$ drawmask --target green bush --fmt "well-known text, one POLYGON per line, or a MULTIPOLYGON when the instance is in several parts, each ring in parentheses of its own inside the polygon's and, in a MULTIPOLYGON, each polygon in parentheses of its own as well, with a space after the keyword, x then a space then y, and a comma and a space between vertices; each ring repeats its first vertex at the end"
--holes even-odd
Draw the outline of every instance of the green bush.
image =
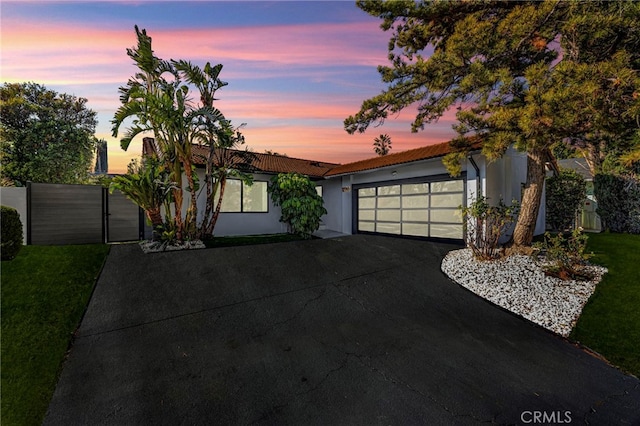
POLYGON ((603 228, 616 233, 628 233, 640 234, 640 181, 637 177, 630 175, 596 174, 594 181, 594 194, 598 202, 597 212, 600 216, 603 224, 603 228))
POLYGON ((583 177, 574 170, 564 169, 556 176, 552 176, 546 179, 546 222, 553 230, 564 231, 572 228, 574 224, 577 212, 580 210, 586 196, 586 183, 583 177))
POLYGON ((490 205, 487 198, 483 196, 479 196, 467 207, 460 207, 462 211, 467 238, 467 243, 476 258, 486 260, 494 259, 500 257, 500 240, 517 216, 519 211, 519 203, 514 199, 511 206, 505 205, 502 199, 495 207, 490 205))
POLYGON ((312 233, 316 231, 319 227, 321 216, 327 213, 326 209, 323 206, 323 199, 316 191, 314 183, 306 176, 295 173, 282 173, 272 178, 268 190, 271 194, 271 198, 274 204, 281 207, 281 216, 280 221, 288 224, 290 233, 298 234, 302 237, 307 239, 311 238, 312 233))
POLYGON ((23 226, 19 214, 16 209, 6 206, 0 206, 1 222, 1 234, 0 238, 1 254, 1 260, 10 260, 16 257, 23 244, 23 226))
POLYGON ((589 280, 593 277, 585 268, 588 259, 594 255, 585 252, 588 239, 587 235, 582 233, 580 229, 576 229, 566 237, 561 233, 554 236, 549 233, 545 233, 543 242, 536 244, 536 248, 540 249, 549 263, 543 267, 547 274, 553 276, 566 280, 589 280))

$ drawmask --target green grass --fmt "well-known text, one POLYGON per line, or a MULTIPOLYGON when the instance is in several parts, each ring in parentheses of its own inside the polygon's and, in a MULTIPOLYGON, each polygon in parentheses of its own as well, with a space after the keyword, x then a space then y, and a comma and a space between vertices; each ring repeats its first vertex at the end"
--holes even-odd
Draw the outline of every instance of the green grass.
POLYGON ((14 260, 1 262, 1 307, 2 311, 1 338, 1 417, 3 425, 41 425, 53 394, 59 373, 73 334, 77 327, 85 309, 97 278, 109 249, 108 245, 84 245, 80 246, 24 246, 14 260))
POLYGON ((609 362, 634 375, 640 377, 640 277, 640 235, 601 233, 603 234, 589 234, 588 251, 592 251, 595 255, 590 261, 607 267, 609 271, 598 285, 594 293, 586 305, 570 337, 604 356, 609 362))
POLYGON ((297 235, 291 234, 269 234, 267 235, 237 236, 221 237, 215 237, 211 239, 203 241, 207 248, 227 247, 236 246, 251 245, 284 242, 297 241, 303 239, 297 235))

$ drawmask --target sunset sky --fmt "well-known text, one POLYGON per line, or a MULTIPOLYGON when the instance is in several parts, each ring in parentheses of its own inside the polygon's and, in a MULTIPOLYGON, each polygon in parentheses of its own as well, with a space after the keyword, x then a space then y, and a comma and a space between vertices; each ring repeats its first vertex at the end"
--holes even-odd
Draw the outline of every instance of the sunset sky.
POLYGON ((1 78, 3 83, 33 81, 59 92, 87 98, 89 107, 98 113, 97 137, 108 140, 109 173, 125 172, 126 164, 141 152, 141 140, 134 141, 127 152, 121 150, 118 139, 112 137, 110 121, 119 105, 118 90, 136 70, 125 49, 136 45, 134 25, 144 28, 152 38, 155 54, 164 59, 185 59, 202 66, 207 62, 224 64, 220 78, 230 84, 217 92, 217 107, 236 125, 246 123, 243 133, 250 149, 256 152, 270 150, 300 158, 344 163, 374 156, 373 139, 384 132, 391 136, 394 152, 448 140, 455 135, 447 116, 416 135, 410 132, 411 110, 390 118, 382 127, 372 128, 362 135, 348 135, 343 128, 343 120, 358 111, 363 100, 375 95, 385 88, 375 67, 387 64, 387 45, 390 35, 379 28, 380 21, 357 8, 354 1, 259 2, 151 2, 140 0, 115 2, 21 2, 1 1, 1 78))

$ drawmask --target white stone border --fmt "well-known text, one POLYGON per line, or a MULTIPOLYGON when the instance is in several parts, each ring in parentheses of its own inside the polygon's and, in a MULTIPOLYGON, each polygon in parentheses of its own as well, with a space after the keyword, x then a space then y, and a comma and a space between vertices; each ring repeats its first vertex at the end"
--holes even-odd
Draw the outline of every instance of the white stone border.
POLYGON ((173 244, 166 244, 161 242, 155 241, 150 241, 146 240, 139 243, 141 248, 145 254, 169 251, 188 250, 198 249, 202 249, 206 248, 205 244, 200 240, 186 241, 180 244, 175 243, 173 244))
POLYGON ((565 337, 569 335, 586 303, 607 270, 603 267, 593 265, 588 267, 596 277, 591 281, 565 281, 545 275, 539 263, 529 256, 515 255, 492 261, 479 261, 474 258, 471 249, 462 249, 449 252, 442 261, 441 270, 454 281, 478 295, 510 311, 565 337))

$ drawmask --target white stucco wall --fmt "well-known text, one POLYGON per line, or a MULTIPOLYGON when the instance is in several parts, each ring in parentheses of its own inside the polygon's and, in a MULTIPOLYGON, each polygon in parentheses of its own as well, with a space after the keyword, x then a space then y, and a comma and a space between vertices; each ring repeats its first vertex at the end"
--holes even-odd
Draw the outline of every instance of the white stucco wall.
MULTIPOLYGON (((269 197, 268 206, 268 212, 252 212, 248 213, 230 212, 221 212, 218 218, 214 231, 214 235, 220 236, 256 235, 263 234, 283 233, 287 231, 287 226, 279 221, 281 214, 280 207, 274 206, 269 197)), ((202 221, 206 205, 206 188, 204 182, 204 170, 198 168, 197 172, 200 180, 201 187, 198 198, 198 224, 202 221)), ((273 175, 256 173, 254 176, 254 182, 260 181, 268 183, 273 175)), ((189 203, 190 193, 185 190, 184 194, 183 209, 185 213, 189 203)), ((184 178, 185 189, 186 187, 186 178, 184 178)))
MULTIPOLYGON (((522 201, 522 193, 527 177, 527 158, 526 154, 518 151, 512 147, 507 150, 503 157, 486 165, 486 181, 490 183, 486 187, 486 191, 485 195, 489 198, 490 203, 496 204, 502 199, 505 203, 510 204, 512 200, 522 201)), ((534 235, 544 234, 545 230, 545 194, 543 190, 543 194, 536 224, 534 235)))
POLYGON ((325 209, 328 211, 321 219, 321 228, 335 231, 342 232, 342 216, 343 204, 341 187, 340 182, 337 178, 332 180, 321 180, 313 182, 318 186, 323 186, 322 195, 325 209))
POLYGON ((0 190, 0 204, 11 207, 17 210, 20 216, 23 228, 23 244, 26 244, 27 240, 27 187, 2 187, 0 190))

